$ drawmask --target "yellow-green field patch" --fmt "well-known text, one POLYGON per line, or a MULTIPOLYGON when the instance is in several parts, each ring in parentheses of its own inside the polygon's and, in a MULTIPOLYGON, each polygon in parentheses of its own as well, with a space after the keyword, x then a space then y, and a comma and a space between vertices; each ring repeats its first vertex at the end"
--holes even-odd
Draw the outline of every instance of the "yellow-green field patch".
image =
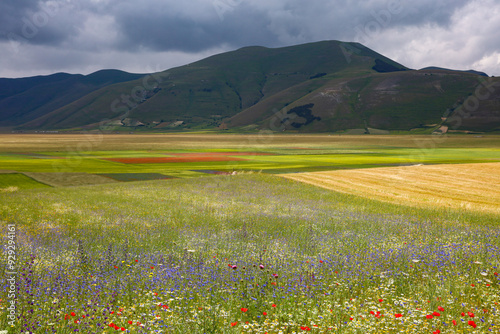
POLYGON ((43 188, 49 187, 49 185, 38 182, 32 178, 22 174, 18 173, 0 173, 0 192, 6 192, 15 191, 20 189, 43 188))

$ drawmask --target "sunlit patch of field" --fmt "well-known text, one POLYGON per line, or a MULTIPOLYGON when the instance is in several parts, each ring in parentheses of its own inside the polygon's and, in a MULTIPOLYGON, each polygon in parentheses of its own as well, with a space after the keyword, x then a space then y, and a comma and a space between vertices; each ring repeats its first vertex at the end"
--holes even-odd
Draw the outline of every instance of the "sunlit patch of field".
POLYGON ((22 174, 18 173, 0 173, 0 192, 11 192, 16 191, 20 189, 43 188, 49 187, 48 185, 38 182, 32 178, 22 174))
POLYGON ((477 164, 424 165, 350 170, 341 170, 320 172, 289 174, 283 176, 287 178, 340 192, 347 193, 384 201, 415 206, 444 207, 456 208, 494 213, 500 213, 500 163, 481 163, 477 164))

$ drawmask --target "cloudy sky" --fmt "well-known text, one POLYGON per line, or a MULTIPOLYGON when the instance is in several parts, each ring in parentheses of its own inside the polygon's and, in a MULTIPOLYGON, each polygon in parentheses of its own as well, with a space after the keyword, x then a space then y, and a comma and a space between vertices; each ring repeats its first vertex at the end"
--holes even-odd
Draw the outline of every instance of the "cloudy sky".
POLYGON ((231 0, 0 0, 0 77, 19 77, 63 72, 87 74, 105 68, 114 68, 137 73, 144 73, 162 70, 196 61, 210 55, 251 45, 278 47, 324 40, 357 41, 411 68, 437 66, 458 69, 476 69, 498 77, 500 72, 500 0, 231 0))

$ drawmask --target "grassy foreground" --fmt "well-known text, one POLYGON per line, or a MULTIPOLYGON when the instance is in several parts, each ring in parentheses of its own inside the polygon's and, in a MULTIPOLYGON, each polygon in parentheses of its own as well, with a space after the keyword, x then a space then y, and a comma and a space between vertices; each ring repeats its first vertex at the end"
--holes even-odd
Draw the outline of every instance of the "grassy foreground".
POLYGON ((8 223, 16 227, 18 274, 15 286, 17 297, 17 321, 12 329, 7 322, 7 264, 2 262, 2 280, 0 329, 13 333, 248 333, 498 333, 500 329, 500 267, 500 230, 497 215, 446 209, 420 209, 383 203, 331 191, 269 175, 245 174, 69 188, 56 188, 0 193, 0 222, 5 245, 8 223))

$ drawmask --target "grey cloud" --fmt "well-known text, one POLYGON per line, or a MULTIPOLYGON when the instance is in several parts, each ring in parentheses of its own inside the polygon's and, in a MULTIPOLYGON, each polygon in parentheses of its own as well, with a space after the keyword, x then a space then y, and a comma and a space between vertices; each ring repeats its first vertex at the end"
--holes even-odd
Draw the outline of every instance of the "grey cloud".
MULTIPOLYGON (((212 50, 228 50, 250 45, 274 47, 334 39, 349 41, 358 41, 385 54, 388 49, 396 50, 421 40, 421 36, 402 34, 406 29, 421 34, 432 34, 440 29, 455 32, 449 43, 458 46, 461 40, 474 40, 477 52, 468 52, 469 58, 483 57, 485 53, 498 52, 500 36, 495 32, 496 22, 482 21, 480 16, 476 21, 458 22, 455 14, 459 12, 467 18, 468 14, 463 8, 488 5, 488 0, 372 0, 368 1, 338 0, 204 0, 179 1, 175 0, 64 0, 52 1, 46 0, 0 0, 0 42, 12 40, 12 36, 18 36, 19 42, 26 46, 44 46, 60 53, 75 54, 79 52, 93 52, 104 57, 122 52, 153 55, 168 52, 182 52, 200 56, 212 50), (44 6, 49 3, 58 3, 57 14, 50 15, 50 20, 38 27, 36 32, 25 38, 29 28, 26 20, 33 22, 35 15, 43 21, 44 6), (474 28, 481 24, 485 25, 485 29, 466 29, 458 34, 456 24, 474 28), (400 45, 392 45, 396 39, 400 45)), ((86 67, 85 60, 75 56, 66 61, 86 67)), ((441 38, 441 44, 444 36, 428 36, 430 40, 441 38)), ((38 59, 38 63, 44 65, 44 59, 38 59)))
POLYGON ((145 8, 141 11, 125 11, 116 16, 116 21, 119 27, 120 34, 119 47, 127 49, 141 47, 145 47, 160 51, 170 50, 196 52, 223 45, 235 46, 256 45, 275 45, 278 41, 274 32, 269 29, 270 21, 268 16, 244 3, 238 6, 230 8, 222 17, 218 17, 216 8, 210 5, 206 7, 207 14, 202 17, 198 17, 194 14, 187 12, 170 12, 155 8, 145 8))
POLYGON ((25 0, 5 0, 0 3, 0 39, 7 39, 7 33, 22 37, 23 42, 32 44, 57 45, 70 40, 81 30, 88 15, 111 16, 115 20, 118 39, 109 41, 109 46, 130 50, 145 48, 161 51, 174 50, 196 52, 224 45, 235 47, 250 45, 276 46, 325 39, 335 39, 352 40, 358 33, 359 29, 384 29, 400 25, 404 26, 431 23, 439 25, 448 25, 453 12, 472 0, 422 0, 418 1, 404 0, 375 0, 367 2, 344 0, 333 1, 273 0, 254 2, 247 0, 192 0, 188 2, 151 0, 138 2, 134 0, 81 1, 69 0, 59 1, 56 15, 46 15, 47 0, 41 2, 25 0), (389 13, 392 8, 400 8, 397 15, 389 13), (42 27, 37 24, 36 17, 43 22, 42 27), (369 26, 380 21, 379 27, 369 26), (50 20, 44 24, 43 19, 48 16, 50 20))
POLYGON ((80 11, 76 1, 69 0, 54 2, 55 1, 5 0, 0 3, 0 40, 39 45, 58 45, 74 36, 84 20, 84 12, 80 11))

